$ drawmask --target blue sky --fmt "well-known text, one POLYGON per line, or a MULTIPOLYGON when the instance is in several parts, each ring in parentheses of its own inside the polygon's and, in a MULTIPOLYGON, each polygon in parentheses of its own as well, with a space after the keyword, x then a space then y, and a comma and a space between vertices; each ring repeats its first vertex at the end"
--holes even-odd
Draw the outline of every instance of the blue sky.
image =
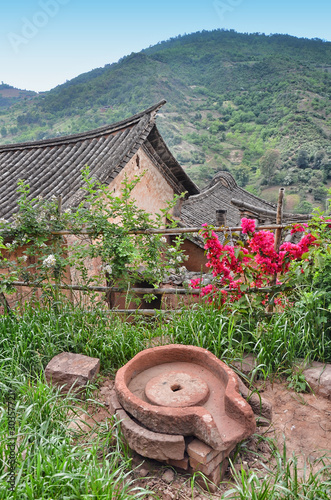
POLYGON ((0 31, 0 80, 20 88, 38 91, 48 90, 82 73, 115 61, 122 57, 179 34, 220 28, 233 29, 239 32, 284 33, 300 37, 319 38, 331 41, 331 0, 323 0, 152 0, 47 0, 9 0, 1 4, 0 31))

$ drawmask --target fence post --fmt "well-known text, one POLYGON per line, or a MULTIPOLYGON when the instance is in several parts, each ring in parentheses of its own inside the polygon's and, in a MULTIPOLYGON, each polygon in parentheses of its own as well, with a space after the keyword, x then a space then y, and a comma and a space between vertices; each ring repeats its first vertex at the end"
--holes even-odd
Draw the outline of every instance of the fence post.
MULTIPOLYGON (((283 217, 283 204, 285 188, 280 188, 278 198, 276 218, 276 225, 281 225, 283 217)), ((279 254, 280 242, 281 244, 282 228, 278 227, 275 232, 274 246, 274 250, 279 254)), ((268 308, 268 313, 273 313, 274 306, 273 305, 273 301, 274 293, 272 293, 270 298, 270 302, 268 308)), ((275 286, 277 281, 277 271, 273 277, 271 281, 271 287, 275 286)))

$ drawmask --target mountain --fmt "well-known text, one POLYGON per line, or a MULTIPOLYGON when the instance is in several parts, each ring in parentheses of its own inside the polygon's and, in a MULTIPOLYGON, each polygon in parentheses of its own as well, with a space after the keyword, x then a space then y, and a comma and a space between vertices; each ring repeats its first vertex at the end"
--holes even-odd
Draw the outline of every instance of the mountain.
POLYGON ((0 85, 0 109, 2 109, 10 107, 14 104, 20 101, 25 100, 29 100, 38 94, 36 92, 18 89, 2 82, 0 85))
POLYGON ((169 102, 159 113, 158 125, 170 148, 192 178, 202 187, 220 170, 229 170, 244 189, 275 202, 279 185, 285 185, 287 210, 309 212, 314 204, 324 207, 331 182, 331 43, 316 39, 300 39, 287 35, 242 34, 234 31, 214 30, 179 36, 123 58, 119 62, 85 73, 49 91, 27 100, 12 104, 10 108, 0 108, 0 131, 5 130, 0 142, 5 143, 32 140, 85 131, 125 118, 164 98, 169 102))

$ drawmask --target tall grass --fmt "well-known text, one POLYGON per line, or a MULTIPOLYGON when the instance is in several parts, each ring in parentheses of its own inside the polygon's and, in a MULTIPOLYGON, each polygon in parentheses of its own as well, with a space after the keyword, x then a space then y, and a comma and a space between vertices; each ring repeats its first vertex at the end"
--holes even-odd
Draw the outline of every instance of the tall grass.
POLYGON ((130 462, 120 448, 112 448, 110 445, 113 438, 117 433, 117 427, 110 421, 98 430, 89 443, 78 445, 68 430, 70 419, 70 413, 78 402, 70 396, 60 396, 59 392, 44 384, 43 379, 36 377, 33 385, 22 380, 16 383, 17 396, 16 413, 17 472, 15 492, 10 492, 8 484, 8 451, 7 418, 4 406, 0 406, 0 499, 15 498, 22 500, 53 499, 108 499, 129 500, 144 497, 147 491, 137 487, 130 471, 130 462))
POLYGON ((5 316, 0 319, 0 367, 12 377, 16 374, 21 373, 29 374, 40 373, 51 359, 57 354, 63 351, 75 352, 100 358, 102 371, 111 373, 124 364, 143 348, 151 334, 149 327, 138 319, 133 323, 127 323, 115 315, 110 315, 98 310, 88 312, 78 309, 64 308, 57 312, 50 309, 40 308, 36 309, 27 309, 22 316, 5 316))
POLYGON ((45 383, 44 368, 52 357, 63 351, 76 352, 100 358, 103 374, 112 373, 144 348, 150 335, 150 330, 139 321, 134 324, 126 323, 115 316, 106 315, 100 311, 90 312, 69 309, 57 310, 39 308, 34 310, 28 308, 22 316, 13 315, 0 318, 0 498, 35 499, 111 499, 128 500, 147 496, 146 490, 136 488, 130 470, 130 461, 121 446, 114 451, 107 445, 118 430, 108 422, 104 429, 99 428, 97 434, 90 446, 86 447, 75 445, 72 436, 68 434, 69 414, 79 404, 74 397, 64 397, 45 383), (17 472, 15 493, 10 493, 8 483, 8 432, 6 395, 10 387, 16 394, 16 414, 17 472), (100 459, 100 446, 104 453, 100 459))
POLYGON ((310 314, 297 311, 293 308, 268 318, 258 320, 251 316, 244 317, 233 312, 227 315, 210 306, 199 306, 194 310, 187 310, 181 315, 174 318, 168 329, 174 342, 196 345, 208 349, 222 359, 229 362, 242 357, 243 353, 254 353, 265 376, 277 373, 286 372, 300 358, 331 362, 331 336, 325 328, 312 325, 310 314))

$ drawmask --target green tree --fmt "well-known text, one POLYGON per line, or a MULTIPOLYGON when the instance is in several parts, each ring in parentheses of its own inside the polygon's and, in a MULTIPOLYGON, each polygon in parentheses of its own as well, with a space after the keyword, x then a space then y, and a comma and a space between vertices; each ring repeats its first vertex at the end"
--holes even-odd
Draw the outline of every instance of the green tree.
POLYGON ((296 163, 299 168, 304 168, 302 169, 308 168, 309 164, 309 159, 307 151, 304 149, 299 149, 296 160, 296 163))
POLYGON ((280 152, 275 149, 271 149, 266 151, 266 153, 261 157, 260 162, 260 167, 264 178, 267 182, 267 184, 270 184, 274 177, 276 173, 281 167, 282 165, 280 157, 280 152))

